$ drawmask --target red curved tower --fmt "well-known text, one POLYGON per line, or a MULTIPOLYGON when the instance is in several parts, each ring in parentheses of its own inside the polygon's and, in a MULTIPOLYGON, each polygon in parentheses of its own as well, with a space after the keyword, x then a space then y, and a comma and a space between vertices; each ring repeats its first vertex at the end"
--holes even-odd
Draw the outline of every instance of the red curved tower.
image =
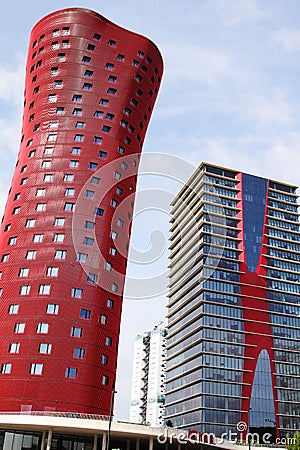
POLYGON ((2 222, 0 236, 1 314, 0 343, 1 370, 0 377, 0 411, 42 410, 108 414, 112 390, 114 389, 122 299, 139 158, 147 128, 159 87, 163 68, 162 58, 156 46, 146 38, 119 27, 95 12, 78 8, 68 8, 50 14, 37 23, 31 33, 27 63, 23 123, 20 149, 2 222))

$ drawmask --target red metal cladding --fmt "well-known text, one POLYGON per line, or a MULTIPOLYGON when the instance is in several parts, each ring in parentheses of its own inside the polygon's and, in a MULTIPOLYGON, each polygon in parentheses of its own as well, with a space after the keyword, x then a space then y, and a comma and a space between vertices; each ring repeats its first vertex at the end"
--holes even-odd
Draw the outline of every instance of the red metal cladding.
POLYGON ((28 51, 22 136, 19 154, 2 222, 0 238, 1 304, 0 354, 1 360, 0 387, 0 411, 47 410, 109 414, 110 400, 115 381, 122 300, 139 159, 146 131, 160 84, 163 68, 162 58, 156 46, 146 38, 119 27, 98 14, 87 9, 71 8, 52 13, 39 21, 32 31, 28 51))

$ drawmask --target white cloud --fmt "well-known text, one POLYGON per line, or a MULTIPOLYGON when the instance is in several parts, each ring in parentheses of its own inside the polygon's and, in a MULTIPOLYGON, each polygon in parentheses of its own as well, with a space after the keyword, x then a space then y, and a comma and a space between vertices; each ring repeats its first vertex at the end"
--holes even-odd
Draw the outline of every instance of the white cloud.
POLYGON ((0 66, 0 98, 2 101, 11 102, 11 100, 14 104, 19 105, 22 103, 22 99, 24 79, 24 70, 23 63, 21 64, 18 60, 17 67, 13 68, 2 66, 0 66))
POLYGON ((275 41, 282 45, 282 46, 285 50, 293 52, 294 51, 299 51, 300 49, 300 31, 299 29, 287 28, 282 28, 276 32, 274 36, 275 41))

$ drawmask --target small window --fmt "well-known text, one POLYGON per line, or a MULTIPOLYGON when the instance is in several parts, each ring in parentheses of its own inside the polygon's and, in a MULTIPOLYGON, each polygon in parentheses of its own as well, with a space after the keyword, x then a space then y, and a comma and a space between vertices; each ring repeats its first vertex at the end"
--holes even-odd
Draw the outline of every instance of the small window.
POLYGON ((63 180, 66 181, 73 181, 74 177, 74 175, 72 174, 64 174, 64 176, 63 180))
POLYGON ((52 35, 53 37, 58 36, 59 36, 59 29, 54 29, 52 33, 52 35))
POLYGON ((139 66, 139 61, 138 61, 134 59, 132 62, 132 65, 137 66, 139 66))
POLYGON ((36 207, 36 211, 39 212, 40 212, 46 211, 46 203, 37 203, 36 207))
POLYGON ((110 204, 112 206, 115 208, 116 208, 118 204, 117 200, 113 199, 111 199, 110 204))
POLYGON ((79 155, 81 151, 81 148, 79 147, 72 147, 71 154, 75 155, 79 155))
POLYGON ((20 268, 18 275, 20 277, 28 277, 29 273, 29 268, 20 268))
POLYGON ((114 65, 115 64, 107 62, 105 66, 106 69, 111 70, 113 69, 114 65))
POLYGON ((48 267, 46 273, 47 276, 56 277, 58 276, 58 269, 59 271, 58 267, 48 267))
POLYGON ((36 191, 36 197, 40 197, 45 196, 46 190, 45 188, 38 188, 36 191))
POLYGON ((83 290, 78 288, 72 288, 71 296, 74 298, 82 298, 83 290))
POLYGON ((80 311, 80 318, 86 319, 90 319, 91 314, 91 310, 85 309, 82 308, 80 311))
POLYGON ((98 156, 101 158, 106 159, 107 155, 107 152, 101 151, 99 151, 98 156))
POLYGON ((35 94, 39 92, 39 86, 36 86, 33 91, 34 95, 35 94))
POLYGON ((13 215, 19 214, 20 212, 20 207, 18 206, 19 207, 15 207, 12 212, 13 215))
POLYGON ((28 155, 29 158, 31 158, 35 156, 36 152, 36 150, 31 150, 28 155))
POLYGON ((126 120, 122 119, 120 123, 120 125, 124 128, 126 128, 128 124, 128 122, 126 120))
POLYGON ((107 262, 105 262, 105 267, 104 265, 105 270, 110 271, 112 271, 113 265, 111 263, 107 262))
POLYGON ((70 33, 70 28, 68 27, 63 27, 62 29, 62 33, 60 34, 65 35, 69 35, 70 33))
POLYGON ((62 88, 63 86, 63 80, 55 80, 54 83, 54 87, 57 88, 62 88))
POLYGON ((66 54, 64 53, 58 53, 58 58, 57 56, 58 61, 62 62, 66 61, 66 54))
POLYGON ((111 230, 110 235, 110 237, 114 240, 118 239, 117 238, 117 233, 115 231, 111 230))
POLYGON ((38 323, 36 330, 37 333, 42 334, 47 334, 49 329, 49 325, 48 323, 44 323, 40 322, 41 323, 38 323))
POLYGON ((57 102, 57 95, 55 94, 49 94, 48 97, 48 101, 49 103, 53 103, 57 102))
POLYGON ((98 167, 98 163, 93 162, 89 162, 88 167, 89 169, 96 170, 98 167))
POLYGON ((84 253, 78 252, 76 256, 76 261, 82 262, 86 262, 87 260, 88 254, 84 253))
POLYGON ((132 105, 136 107, 138 105, 138 101, 134 98, 132 98, 130 102, 132 105))
POLYGON ((88 64, 91 62, 91 57, 84 55, 82 58, 82 62, 88 64))
POLYGON ((55 142, 57 138, 57 134, 49 134, 47 138, 47 141, 50 142, 55 142))
POLYGON ((75 189, 73 188, 66 188, 64 194, 66 196, 74 196, 75 192, 75 189))
POLYGON ((73 356, 75 358, 83 359, 85 354, 85 349, 83 348, 79 348, 75 347, 74 349, 73 356))
POLYGON ((47 305, 46 312, 48 314, 57 315, 59 310, 59 305, 57 304, 53 304, 51 303, 47 305))
POLYGON ((25 185, 26 184, 28 179, 27 178, 27 177, 23 178, 22 178, 20 182, 20 185, 25 185))
POLYGON ((8 239, 8 245, 13 245, 17 243, 17 237, 15 236, 11 237, 8 239))
POLYGON ((10 374, 11 372, 11 367, 12 367, 11 363, 3 363, 1 366, 1 373, 4 374, 10 374))
POLYGON ((33 132, 38 131, 40 127, 40 126, 39 122, 38 124, 35 124, 33 128, 33 132))
POLYGON ((83 242, 84 245, 93 246, 94 243, 94 239, 89 237, 84 237, 83 242))
POLYGON ((114 83, 117 81, 117 77, 115 76, 110 75, 108 78, 108 81, 114 83))
POLYGON ((96 283, 98 279, 98 275, 90 272, 88 275, 87 280, 88 281, 94 283, 96 283))
POLYGON ((64 226, 65 222, 65 218, 55 218, 54 222, 54 226, 64 226))
POLYGON ((52 344, 48 343, 40 343, 39 348, 39 353, 42 354, 51 354, 52 346, 52 344))
POLYGON ((107 302, 107 307, 111 309, 115 308, 114 307, 114 301, 112 299, 108 299, 107 302))
POLYGON ((88 77, 92 77, 93 75, 93 71, 89 70, 85 70, 84 75, 84 76, 88 77))
POLYGON ((91 183, 94 184, 100 184, 100 178, 96 177, 92 177, 91 179, 91 183))
POLYGON ((106 125, 103 125, 102 130, 104 132, 110 133, 111 129, 111 127, 106 125))
POLYGON ((66 250, 56 250, 54 256, 55 259, 65 259, 66 257, 66 252, 67 254, 66 250))
POLYGON ((119 60, 123 61, 125 58, 126 57, 122 54, 118 54, 116 59, 119 60))
POLYGON ((127 136, 125 138, 125 142, 128 146, 131 142, 131 139, 127 136))
POLYGON ((53 174, 45 174, 44 177, 44 181, 47 182, 52 182, 53 180, 53 174))
POLYGON ((74 108, 73 111, 73 113, 71 114, 76 115, 82 115, 82 108, 74 108))
POLYGON ((14 332, 17 334, 21 334, 24 333, 25 329, 25 323, 16 323, 14 328, 14 332))
POLYGON ((58 68, 56 65, 54 68, 53 66, 50 70, 50 74, 53 76, 58 74, 58 68))
POLYGON ((57 107, 56 110, 56 114, 60 115, 64 114, 64 107, 57 107))
POLYGON ((112 283, 112 291, 116 293, 118 290, 118 285, 116 283, 112 283))
POLYGON ((116 41, 111 39, 108 41, 108 45, 113 46, 117 45, 116 44, 116 41))
POLYGON ((92 51, 96 50, 95 49, 95 45, 89 43, 87 47, 87 50, 92 51))
POLYGON ((121 163, 121 165, 122 169, 127 170, 128 166, 124 161, 121 163))
POLYGON ((49 160, 45 160, 47 161, 42 161, 41 168, 50 168, 51 166, 51 161, 49 160))
POLYGON ((34 227, 35 225, 35 219, 27 219, 25 223, 25 227, 30 228, 30 227, 34 227))
POLYGON ((105 341, 105 345, 108 346, 112 346, 112 338, 110 337, 106 337, 105 341))
POLYGON ((99 118, 103 117, 103 111, 96 110, 94 114, 94 117, 99 117, 99 118))
POLYGON ((109 384, 109 377, 105 375, 103 375, 102 380, 102 385, 108 386, 107 385, 109 384))
POLYGON ((55 242, 63 242, 64 240, 64 234, 62 233, 54 233, 53 240, 55 242))
POLYGON ((73 211, 74 209, 75 204, 71 202, 66 202, 64 206, 64 210, 67 211, 73 211))
POLYGON ((77 133, 74 137, 74 141, 78 142, 79 141, 83 141, 84 139, 84 135, 78 134, 77 133))
POLYGON ((36 252, 35 250, 33 251, 27 251, 26 255, 26 259, 29 260, 35 259, 36 257, 36 252))
POLYGON ((83 90, 91 90, 93 86, 93 84, 89 83, 84 83, 83 86, 83 90))
POLYGON ((105 119, 109 120, 113 120, 115 116, 115 115, 111 113, 107 113, 105 117, 105 119))
POLYGON ((20 343, 18 342, 16 343, 10 343, 9 348, 9 353, 19 353, 20 345, 20 343))
POLYGON ((93 142, 99 144, 101 144, 103 139, 101 138, 103 137, 98 136, 94 136, 93 138, 93 142))
POLYGON ((45 155, 52 155, 54 151, 54 147, 52 146, 46 146, 44 152, 45 155))
POLYGON ((121 180, 121 173, 120 173, 116 171, 115 174, 115 178, 119 180, 120 178, 121 180))
POLYGON ((41 243, 43 240, 43 234, 34 234, 32 241, 35 243, 41 243))
POLYGON ((39 286, 39 295, 50 295, 50 293, 51 285, 49 284, 43 284, 39 286))
POLYGON ((30 374, 37 375, 41 375, 42 373, 43 368, 43 364, 39 363, 32 363, 30 367, 30 374))
POLYGON ((69 164, 70 169, 71 168, 75 168, 78 167, 79 161, 77 160, 71 160, 69 164))
POLYGON ((116 192, 118 195, 122 195, 123 191, 120 187, 117 187, 116 190, 116 192))
POLYGON ((23 285, 25 286, 21 286, 20 289, 19 293, 22 297, 23 296, 29 295, 30 291, 30 285, 23 285))
POLYGON ((7 262, 9 259, 9 254, 3 254, 1 258, 1 262, 7 262))
POLYGON ((71 329, 71 331, 70 335, 73 337, 81 337, 82 335, 82 328, 73 326, 71 329))
POLYGON ((144 56, 144 52, 140 50, 139 50, 137 54, 138 54, 138 56, 142 58, 144 56))
POLYGON ((124 154, 125 152, 125 151, 124 147, 120 146, 118 147, 118 151, 120 154, 124 154))
POLYGON ((65 377, 68 378, 75 379, 77 376, 77 368, 67 367, 65 373, 65 377))
POLYGON ((131 110, 130 109, 126 107, 124 110, 124 114, 128 116, 130 116, 131 112, 131 110))
POLYGON ((76 94, 74 94, 72 98, 72 101, 77 102, 81 102, 82 100, 82 95, 76 94))
POLYGON ((96 207, 94 211, 94 214, 97 216, 103 216, 104 212, 104 210, 102 208, 96 207))
POLYGON ((17 304, 11 304, 10 306, 9 304, 8 313, 9 314, 18 314, 19 309, 19 305, 17 304))
POLYGON ((113 95, 115 95, 117 91, 117 89, 113 88, 108 88, 107 93, 113 95))
POLYGON ((93 39, 99 41, 101 39, 101 35, 97 33, 94 33, 93 39))
POLYGON ((124 227, 124 221, 123 220, 119 218, 117 222, 118 226, 122 228, 124 227))
POLYGON ((108 364, 108 356, 104 354, 102 354, 101 357, 101 364, 106 365, 108 364))
POLYGON ((136 81, 141 82, 142 80, 142 76, 138 74, 136 74, 135 79, 136 81))
POLYGON ((86 190, 85 193, 85 197, 89 198, 93 198, 94 196, 94 191, 90 190, 86 190))
POLYGON ((76 128, 80 128, 81 129, 85 127, 85 122, 79 121, 78 121, 75 126, 76 128))
POLYGON ((109 101, 110 100, 106 99, 102 98, 101 100, 100 98, 99 104, 104 105, 108 105, 109 101))

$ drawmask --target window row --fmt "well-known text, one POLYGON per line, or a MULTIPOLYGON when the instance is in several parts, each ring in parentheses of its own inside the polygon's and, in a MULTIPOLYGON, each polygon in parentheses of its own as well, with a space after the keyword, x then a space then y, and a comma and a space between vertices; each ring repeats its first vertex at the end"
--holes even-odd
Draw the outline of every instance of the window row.
MULTIPOLYGON (((59 304, 49 303, 46 308, 46 313, 49 314, 53 314, 57 315, 59 311, 59 304)), ((15 315, 19 313, 19 304, 10 304, 8 310, 8 314, 12 315, 13 314, 15 315)), ((80 309, 80 317, 83 318, 89 318, 90 314, 89 310, 84 309, 80 309), (86 316, 87 317, 82 317, 82 316, 86 316)), ((114 300, 110 299, 107 299, 106 306, 111 309, 115 308, 114 307, 114 300)), ((72 296, 78 295, 82 295, 82 290, 78 290, 78 288, 73 288, 72 292, 72 296)), ((102 321, 101 317, 100 315, 99 321, 102 321)))

